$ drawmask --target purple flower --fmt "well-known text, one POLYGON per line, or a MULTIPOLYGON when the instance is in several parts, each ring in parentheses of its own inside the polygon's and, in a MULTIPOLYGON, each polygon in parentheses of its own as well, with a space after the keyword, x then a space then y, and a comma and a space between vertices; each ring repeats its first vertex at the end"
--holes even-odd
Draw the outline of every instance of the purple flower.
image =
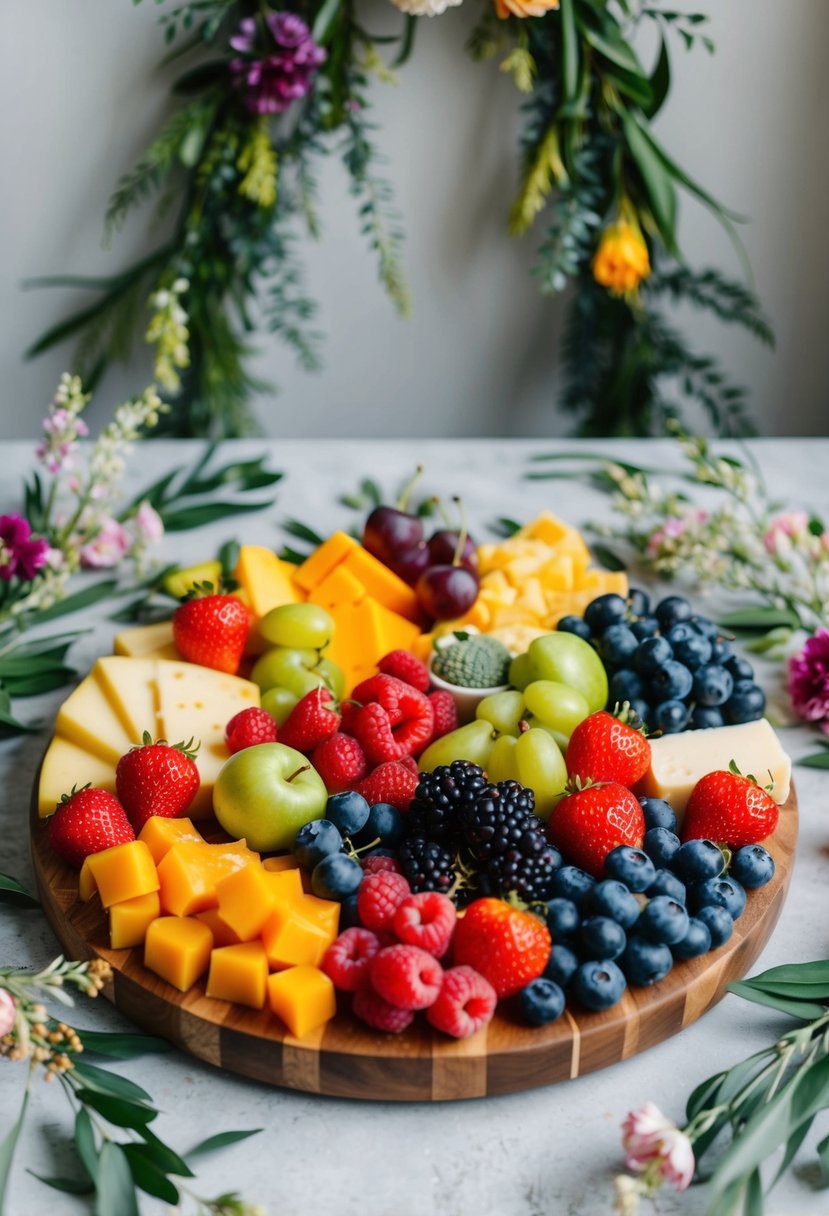
POLYGON ((801 652, 789 660, 788 690, 795 711, 804 719, 811 722, 821 723, 821 729, 829 734, 829 629, 820 628, 805 644, 801 652))
POLYGON ((307 24, 296 14, 289 12, 278 12, 267 15, 265 22, 273 46, 261 47, 265 53, 254 58, 257 29, 255 18, 246 18, 241 21, 237 32, 230 40, 231 47, 248 58, 233 59, 229 65, 235 83, 245 94, 245 104, 252 113, 260 115, 282 113, 311 90, 316 72, 327 56, 326 51, 314 42, 307 24))
POLYGON ((15 576, 24 581, 31 581, 46 561, 49 547, 45 539, 31 539, 31 527, 27 520, 16 514, 0 516, 0 578, 8 582, 15 576))

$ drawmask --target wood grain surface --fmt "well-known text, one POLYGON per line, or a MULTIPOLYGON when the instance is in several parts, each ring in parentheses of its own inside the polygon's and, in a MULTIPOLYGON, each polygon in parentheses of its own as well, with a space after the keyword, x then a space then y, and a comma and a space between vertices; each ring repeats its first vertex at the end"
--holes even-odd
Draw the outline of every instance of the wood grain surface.
POLYGON ((204 979, 183 995, 143 966, 141 949, 113 950, 107 947, 107 919, 97 898, 85 904, 77 896, 77 873, 62 863, 48 846, 45 822, 37 818, 37 799, 33 798, 30 828, 34 871, 43 909, 66 955, 79 960, 99 956, 111 964, 114 978, 103 992, 137 1026, 164 1037, 203 1061, 259 1081, 314 1093, 373 1100, 426 1101, 474 1098, 509 1093, 563 1081, 601 1069, 656 1045, 694 1021, 723 996, 727 984, 747 973, 771 934, 783 905, 791 875, 799 819, 794 791, 781 809, 777 831, 767 844, 777 866, 772 883, 749 894, 747 908, 728 943, 701 958, 676 964, 667 977, 653 987, 628 989, 620 1003, 608 1012, 592 1013, 569 1006, 560 1020, 544 1028, 527 1028, 504 1002, 490 1025, 469 1040, 457 1042, 435 1032, 420 1018, 401 1037, 374 1032, 353 1017, 346 1006, 321 1030, 300 1040, 291 1037, 277 1016, 206 997, 204 979))

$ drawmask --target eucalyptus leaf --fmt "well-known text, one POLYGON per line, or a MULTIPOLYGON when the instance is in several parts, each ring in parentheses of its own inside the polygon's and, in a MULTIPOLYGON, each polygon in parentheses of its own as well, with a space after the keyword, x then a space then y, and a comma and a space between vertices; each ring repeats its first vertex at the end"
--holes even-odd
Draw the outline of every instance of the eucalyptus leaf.
POLYGON ((27 1171, 40 1182, 59 1191, 80 1196, 91 1194, 95 1189, 94 1183, 87 1177, 83 1179, 75 1179, 63 1177, 40 1175, 31 1170, 27 1171))
POLYGON ((148 1154, 146 1146, 135 1143, 123 1145, 123 1151, 129 1164, 133 1181, 143 1191, 170 1204, 178 1204, 180 1193, 164 1172, 158 1168, 148 1154))
POLYGON ((297 539, 303 540, 317 546, 322 544, 324 539, 318 532, 300 521, 293 519, 284 520, 281 526, 283 530, 293 537, 297 539))
POLYGON ((642 128, 635 120, 629 111, 625 110, 622 115, 623 128, 630 152, 640 172, 660 234, 668 250, 676 257, 678 253, 675 236, 676 214, 676 191, 670 176, 654 150, 652 144, 643 134, 642 128))
POLYGON ((37 611, 29 616, 30 623, 37 624, 58 618, 89 607, 113 595, 117 586, 117 581, 108 579, 97 582, 63 598, 50 607, 37 611))
POLYGON ((151 1035, 116 1032, 86 1030, 77 1031, 86 1052, 92 1053, 108 1057, 126 1060, 148 1054, 158 1054, 173 1051, 172 1045, 166 1040, 151 1035))
POLYGON ((185 1158, 189 1158, 210 1153, 218 1149, 234 1144, 260 1133, 264 1129, 259 1128, 247 1130, 222 1132, 210 1137, 198 1143, 184 1154, 185 1158))
POLYGON ((723 1071, 701 1082, 691 1093, 687 1100, 686 1107, 686 1117, 689 1122, 707 1106, 715 1101, 721 1086, 728 1075, 728 1071, 723 1071))
POLYGON ((110 1096, 88 1088, 83 1088, 77 1091, 78 1100, 101 1115, 109 1122, 116 1126, 130 1128, 135 1130, 139 1129, 157 1117, 158 1111, 141 1103, 110 1096))
POLYGON ((40 695, 62 687, 74 681, 78 673, 74 668, 61 665, 40 671, 33 670, 29 676, 23 675, 5 678, 4 684, 10 695, 14 697, 26 697, 40 695))
POLYGON ((627 564, 614 552, 604 544, 593 542, 590 547, 594 557, 601 567, 607 570, 615 572, 623 571, 627 569, 627 564))
POLYGON ((111 1141, 106 1141, 101 1149, 96 1185, 96 1216, 136 1216, 140 1216, 129 1162, 122 1148, 111 1141))
POLYGON ((97 1175, 99 1161, 93 1125, 88 1112, 82 1106, 76 1114, 74 1140, 79 1160, 94 1183, 97 1175))
POLYGON ((823 1180, 823 1185, 829 1185, 829 1136, 826 1137, 820 1141, 816 1147, 816 1151, 821 1164, 823 1180))
POLYGON ((511 518, 502 516, 496 519, 490 530, 496 534, 507 538, 514 535, 520 530, 523 525, 519 522, 511 518))
POLYGON ((312 29, 312 35, 315 42, 320 45, 326 45, 332 35, 336 18, 341 6, 342 0, 324 0, 316 15, 312 29))
POLYGON ((165 529, 169 532, 185 531, 223 520, 233 515, 265 510, 273 505, 274 499, 255 502, 211 502, 200 505, 162 512, 165 529))
POLYGON ((829 751, 824 751, 817 753, 813 753, 799 759, 795 762, 800 766, 820 769, 829 769, 829 751))
POLYGON ((27 909, 41 907, 40 902, 32 895, 15 879, 8 875, 0 873, 0 902, 27 909))
POLYGON ((75 1062, 74 1069, 75 1074, 81 1078, 87 1088, 93 1089, 100 1093, 123 1098, 129 1101, 151 1102, 152 1098, 144 1089, 128 1079, 80 1059, 75 1062))
POLYGON ((7 738, 26 733, 31 734, 38 734, 44 725, 40 722, 25 723, 6 710, 0 709, 0 738, 7 738))
POLYGON ((774 1186, 788 1169, 806 1138, 814 1120, 808 1119, 797 1128, 788 1139, 784 1153, 774 1179, 771 1185, 774 1186))
POLYGON ((303 553, 288 546, 283 546, 278 555, 280 559, 289 563, 296 565, 300 565, 306 561, 309 555, 308 553, 303 553))
POLYGON ((226 581, 232 579, 238 564, 240 549, 240 543, 233 539, 225 542, 220 548, 217 556, 221 564, 222 574, 222 578, 226 581))
POLYGON ((829 960, 820 959, 806 962, 783 964, 775 966, 757 974, 748 981, 753 984, 762 984, 768 981, 774 981, 788 983, 825 983, 829 985, 829 960))
POLYGON ((0 1145, 0 1216, 5 1216, 5 1196, 14 1155, 25 1117, 29 1096, 28 1086, 24 1091, 19 1112, 0 1145))
POLYGON ((815 1003, 773 994, 740 982, 735 982, 727 986, 727 990, 751 1002, 773 1009, 804 1021, 810 1021, 823 1015, 826 1011, 825 1007, 815 1003))
POLYGON ((150 1127, 144 1127, 139 1132, 147 1150, 148 1159, 152 1160, 156 1167, 165 1173, 185 1177, 194 1177, 193 1172, 181 1156, 180 1156, 151 1131, 150 1127))
POLYGON ((779 626, 798 627, 799 621, 797 614, 790 610, 767 607, 754 607, 741 609, 725 614, 718 619, 718 625, 724 629, 732 629, 765 630, 779 626))
POLYGON ((660 41, 660 49, 656 64, 649 80, 651 92, 651 98, 649 104, 643 110, 650 120, 659 112, 667 97, 670 87, 670 59, 666 39, 661 36, 660 41))

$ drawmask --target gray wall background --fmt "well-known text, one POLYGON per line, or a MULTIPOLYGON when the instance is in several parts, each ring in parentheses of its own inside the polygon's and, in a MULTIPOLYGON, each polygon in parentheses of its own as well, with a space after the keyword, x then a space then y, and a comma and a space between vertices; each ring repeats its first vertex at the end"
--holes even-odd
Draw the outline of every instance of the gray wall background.
MULTIPOLYGON (((326 335, 324 372, 308 376, 275 340, 261 335, 255 370, 280 388, 256 402, 267 435, 552 435, 566 433, 571 420, 556 413, 556 363, 562 304, 540 297, 531 274, 536 238, 510 239, 504 225, 518 177, 518 95, 494 63, 473 65, 463 48, 479 8, 468 0, 462 7, 419 25, 416 51, 395 87, 374 85, 375 117, 407 232, 406 257, 414 305, 412 320, 399 320, 376 281, 375 263, 364 245, 339 161, 333 156, 321 169, 322 240, 306 243, 307 286, 320 304, 319 325, 326 335)), ((825 434, 827 418, 829 285, 825 199, 829 190, 824 83, 829 11, 827 0, 698 0, 687 7, 711 13, 716 55, 674 49, 675 84, 658 133, 677 160, 724 202, 752 216, 744 235, 758 291, 777 332, 777 349, 770 353, 744 334, 693 313, 682 318, 700 349, 720 355, 727 371, 749 385, 762 434, 825 434)), ((22 279, 48 273, 110 274, 153 243, 143 212, 106 252, 101 246, 102 218, 113 185, 155 133, 167 107, 166 86, 176 70, 158 68, 163 50, 154 2, 134 7, 125 0, 2 0, 0 7, 0 150, 4 175, 0 199, 0 370, 0 438, 33 436, 61 371, 70 366, 70 345, 25 364, 20 354, 36 336, 86 297, 74 291, 21 291, 22 279)), ((682 198, 682 239, 691 263, 739 273, 738 261, 725 235, 699 205, 682 198)), ((93 419, 106 417, 116 399, 138 390, 150 376, 146 356, 108 376, 91 408, 93 419)), ((370 28, 399 19, 382 0, 364 0, 370 28)))

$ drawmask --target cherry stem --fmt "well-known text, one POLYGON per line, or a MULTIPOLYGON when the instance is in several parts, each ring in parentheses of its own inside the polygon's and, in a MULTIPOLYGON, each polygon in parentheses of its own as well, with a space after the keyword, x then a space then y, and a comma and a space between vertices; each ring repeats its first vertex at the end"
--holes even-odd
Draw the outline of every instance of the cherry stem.
POLYGON ((452 563, 455 567, 459 566, 461 558, 466 542, 468 534, 468 530, 467 523, 462 501, 459 496, 453 496, 453 502, 457 505, 460 518, 460 526, 457 543, 452 563))
POLYGON ((423 472, 424 466, 420 464, 416 466, 415 474, 406 485, 400 495, 397 501, 397 508, 402 511, 406 510, 410 496, 416 484, 423 472))
POLYGON ((310 763, 307 763, 293 772, 290 776, 286 778, 286 782, 290 783, 302 773, 311 769, 310 763))
POLYGON ((521 734, 525 733, 531 729, 529 722, 525 719, 521 719, 518 724, 518 729, 521 734))

